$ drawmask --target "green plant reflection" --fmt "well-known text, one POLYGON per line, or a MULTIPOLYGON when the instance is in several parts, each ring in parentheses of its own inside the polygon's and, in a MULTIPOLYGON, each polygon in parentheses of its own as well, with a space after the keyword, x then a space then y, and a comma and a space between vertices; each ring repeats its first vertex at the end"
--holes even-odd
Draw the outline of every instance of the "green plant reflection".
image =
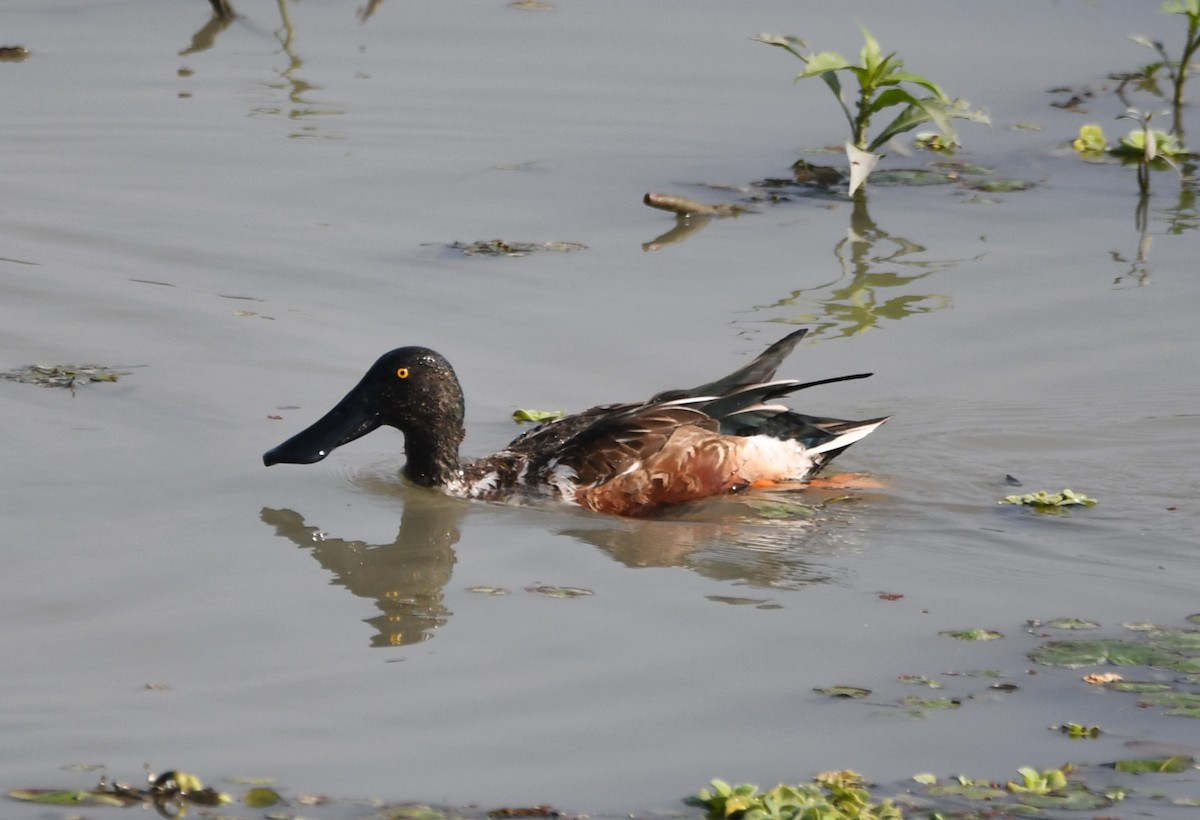
POLYGON ((1198 181, 1196 175, 1197 165, 1193 162, 1181 163, 1179 192, 1174 204, 1169 207, 1153 210, 1149 207, 1153 196, 1149 182, 1140 192, 1134 214, 1134 225, 1139 239, 1133 256, 1129 257, 1116 250, 1110 251, 1111 259, 1126 269, 1114 279, 1113 285, 1120 289, 1132 286, 1141 287, 1148 285, 1152 271, 1149 258, 1154 236, 1158 234, 1165 235, 1180 235, 1200 228, 1200 209, 1197 202, 1198 181), (1156 224, 1162 226, 1157 232, 1153 229, 1156 224))
POLYGON ((843 337, 857 335, 887 320, 897 320, 913 315, 932 312, 948 307, 952 301, 948 295, 926 292, 918 284, 931 275, 951 270, 968 259, 941 260, 927 258, 925 247, 902 237, 894 236, 881 229, 870 217, 865 194, 859 191, 853 199, 853 208, 848 234, 834 245, 833 252, 841 271, 837 279, 812 287, 798 289, 773 303, 755 308, 766 311, 799 308, 800 312, 785 314, 782 321, 815 325, 808 337, 832 336, 843 337))
MULTIPOLYGON (((328 136, 319 134, 309 119, 318 116, 341 115, 344 111, 310 100, 311 93, 322 88, 299 75, 305 63, 296 50, 296 31, 288 6, 289 0, 276 0, 281 26, 273 32, 288 62, 286 67, 278 71, 279 81, 265 84, 270 89, 286 94, 287 104, 271 104, 257 106, 251 109, 251 116, 284 116, 291 120, 304 122, 300 129, 288 136, 295 137, 328 136)), ((186 56, 214 48, 217 37, 239 18, 226 0, 212 0, 213 14, 207 23, 193 35, 191 45, 179 52, 179 56, 186 56)), ((377 6, 373 4, 366 10, 360 10, 360 18, 364 23, 377 6)), ((186 67, 180 67, 180 76, 189 76, 193 71, 186 67)))

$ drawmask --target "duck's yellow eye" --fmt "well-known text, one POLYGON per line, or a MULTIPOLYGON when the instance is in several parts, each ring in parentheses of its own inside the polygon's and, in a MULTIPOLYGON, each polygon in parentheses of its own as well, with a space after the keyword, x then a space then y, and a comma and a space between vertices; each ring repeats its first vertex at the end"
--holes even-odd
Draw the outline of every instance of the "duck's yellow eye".
POLYGON ((407 379, 410 374, 409 368, 405 367, 400 367, 396 372, 397 377, 401 379, 407 379))

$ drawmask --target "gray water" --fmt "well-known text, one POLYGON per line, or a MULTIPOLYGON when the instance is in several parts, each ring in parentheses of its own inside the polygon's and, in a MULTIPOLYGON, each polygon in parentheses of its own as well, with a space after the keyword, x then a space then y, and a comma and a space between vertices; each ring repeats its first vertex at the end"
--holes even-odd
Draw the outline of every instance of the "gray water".
MULTIPOLYGON (((715 777, 770 785, 848 766, 886 783, 923 771, 1005 780, 1017 766, 1116 759, 1129 739, 1195 744, 1196 724, 1081 685, 1075 672, 1030 669, 1028 619, 1088 617, 1119 637, 1122 622, 1173 624, 1200 610, 1197 270, 1195 183, 1157 172, 1143 231, 1133 168, 1082 163, 1068 145, 1084 122, 1101 123, 1112 139, 1130 128, 1106 74, 1143 65, 1152 55, 1124 38, 1139 31, 1178 48, 1183 26, 1150 3, 558 3, 549 11, 520 11, 501 2, 381 3, 365 21, 353 2, 289 3, 290 36, 274 2, 240 0, 241 19, 213 36, 205 2, 16 0, 6 10, 0 40, 30 49, 27 61, 1 64, 0 370, 38 363, 101 363, 129 372, 117 382, 64 390, 0 381, 6 455, 0 506, 6 536, 0 585, 0 786, 88 786, 96 776, 59 768, 98 763, 114 778, 136 780, 144 763, 219 778, 265 775, 290 792, 502 805, 544 802, 589 813, 671 808, 715 777), (837 462, 886 485, 827 507, 814 523, 761 519, 738 503, 706 504, 673 520, 631 522, 566 511, 463 504, 405 487, 397 477, 400 434, 380 431, 315 466, 262 468, 260 455, 328 410, 382 351, 404 344, 430 345, 453 361, 468 396, 468 455, 488 454, 516 434, 515 407, 575 410, 705 381, 734 369, 798 324, 818 328, 779 375, 813 379, 872 369, 874 378, 806 392, 796 406, 823 415, 896 418, 837 462), (785 176, 802 149, 842 142, 846 123, 820 82, 791 83, 799 63, 750 37, 785 32, 853 56, 861 45, 856 19, 917 70, 990 111, 993 126, 961 125, 961 158, 1035 185, 1022 193, 982 194, 960 186, 870 187, 865 216, 841 196, 808 196, 707 225, 681 242, 646 250, 675 220, 640 203, 647 190, 728 201, 753 180, 785 176), (906 688, 897 675, 998 669, 1021 690, 991 695, 985 679, 953 678, 952 695, 985 697, 920 721, 891 719, 906 688), (998 506, 1011 473, 1029 490, 1073 488, 1101 500, 1097 508, 1051 517, 998 506), (511 258, 465 256, 448 243, 494 240, 584 243, 586 250, 511 258), (872 688, 876 705, 831 701, 811 691, 839 683, 872 688), (1066 721, 1102 725, 1105 736, 1082 747, 1045 728, 1066 721), (1054 86, 1093 90, 1084 114, 1055 108, 1054 86), (937 634, 973 626, 1001 630, 1005 640, 970 645, 937 634), (544 583, 593 593, 564 599, 526 590, 544 583)), ((922 167, 934 157, 893 153, 883 167, 922 167)))

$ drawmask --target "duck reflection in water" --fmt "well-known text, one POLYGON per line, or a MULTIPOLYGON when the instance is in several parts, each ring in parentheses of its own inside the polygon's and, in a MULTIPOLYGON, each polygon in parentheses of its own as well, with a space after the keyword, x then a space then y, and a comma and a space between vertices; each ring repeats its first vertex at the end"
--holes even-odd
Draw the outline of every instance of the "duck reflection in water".
MULTIPOLYGON (((739 587, 729 595, 709 596, 716 602, 775 607, 768 590, 793 589, 837 579, 836 570, 821 560, 823 554, 848 549, 843 533, 831 539, 830 529, 840 530, 848 508, 838 503, 846 494, 824 492, 825 509, 809 494, 804 505, 792 498, 764 499, 742 496, 716 498, 690 505, 665 518, 651 521, 592 516, 572 509, 539 512, 539 521, 550 526, 540 534, 547 538, 565 537, 595 547, 628 568, 677 567, 739 587)), ((453 614, 444 601, 456 561, 455 545, 460 541, 463 520, 469 513, 485 529, 489 514, 521 514, 500 505, 481 506, 394 481, 365 476, 355 481, 365 493, 401 496, 403 510, 399 529, 392 543, 373 544, 326 533, 293 510, 262 508, 261 519, 283 537, 310 553, 331 576, 333 583, 373 602, 380 613, 364 620, 374 628, 369 643, 374 647, 402 646, 427 641, 453 614)))

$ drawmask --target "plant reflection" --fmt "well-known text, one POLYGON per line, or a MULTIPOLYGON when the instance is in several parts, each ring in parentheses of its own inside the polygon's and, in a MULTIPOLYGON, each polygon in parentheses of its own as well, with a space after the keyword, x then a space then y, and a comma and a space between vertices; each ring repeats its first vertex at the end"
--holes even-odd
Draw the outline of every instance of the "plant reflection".
POLYGON ((952 269, 965 260, 937 260, 921 257, 927 248, 902 237, 892 236, 877 226, 869 215, 865 193, 860 191, 853 199, 853 209, 847 236, 834 245, 834 255, 841 269, 841 275, 835 280, 813 287, 794 290, 787 296, 757 310, 772 310, 811 305, 812 311, 787 316, 785 321, 815 325, 809 339, 822 335, 853 336, 874 327, 882 320, 898 320, 908 316, 942 309, 950 305, 950 297, 941 294, 909 292, 914 284, 933 274, 952 269))
MULTIPOLYGON (((631 520, 602 517, 573 511, 546 511, 550 523, 568 515, 572 523, 553 532, 595 547, 629 568, 679 567, 712 579, 758 590, 794 589, 834 579, 834 572, 813 559, 832 542, 827 533, 838 525, 835 516, 811 507, 805 504, 825 502, 830 508, 847 499, 828 490, 804 495, 805 505, 789 497, 747 496, 714 499, 690 505, 660 520, 631 520)), ((302 515, 290 509, 263 508, 259 517, 279 535, 306 551, 332 576, 332 583, 374 603, 380 614, 363 620, 374 628, 369 643, 374 647, 409 645, 430 639, 453 615, 445 603, 446 588, 452 578, 462 519, 476 505, 427 491, 406 491, 399 530, 392 543, 374 544, 338 537, 308 523, 302 515)), ((775 607, 770 598, 752 595, 708 596, 716 602, 775 607)))
POLYGON ((1152 212, 1150 206, 1152 195, 1148 176, 1144 189, 1140 191, 1135 211, 1135 227, 1139 240, 1134 258, 1130 259, 1116 250, 1110 251, 1110 255, 1114 262, 1127 266, 1127 270, 1114 279, 1114 286, 1121 288, 1131 285, 1139 287, 1149 284, 1151 270, 1149 262, 1149 255, 1154 235, 1151 231, 1152 214, 1156 213, 1162 217, 1163 233, 1167 235, 1177 235, 1200 228, 1200 210, 1197 206, 1197 192, 1196 163, 1186 162, 1180 166, 1180 188, 1178 198, 1173 206, 1152 212))
POLYGON ((191 43, 189 47, 179 52, 179 56, 185 56, 195 53, 205 51, 213 47, 217 36, 231 24, 235 16, 230 8, 228 14, 222 13, 218 4, 214 2, 214 13, 207 23, 193 35, 191 43))
MULTIPOLYGON (((288 105, 259 106, 251 110, 252 115, 285 116, 293 120, 303 120, 316 116, 342 114, 342 111, 315 103, 307 98, 311 91, 321 90, 319 86, 298 76, 304 62, 295 50, 296 32, 288 7, 289 0, 276 0, 281 24, 274 33, 288 62, 287 67, 278 72, 281 82, 269 83, 268 87, 286 92, 288 105)), ((209 21, 193 36, 191 45, 178 54, 185 56, 212 48, 218 35, 226 29, 237 18, 227 0, 212 0, 213 14, 209 21)), ((289 135, 295 137, 315 137, 316 128, 306 124, 300 131, 289 135)), ((378 3, 373 3, 365 10, 360 10, 360 19, 365 21, 376 8, 378 3)))

